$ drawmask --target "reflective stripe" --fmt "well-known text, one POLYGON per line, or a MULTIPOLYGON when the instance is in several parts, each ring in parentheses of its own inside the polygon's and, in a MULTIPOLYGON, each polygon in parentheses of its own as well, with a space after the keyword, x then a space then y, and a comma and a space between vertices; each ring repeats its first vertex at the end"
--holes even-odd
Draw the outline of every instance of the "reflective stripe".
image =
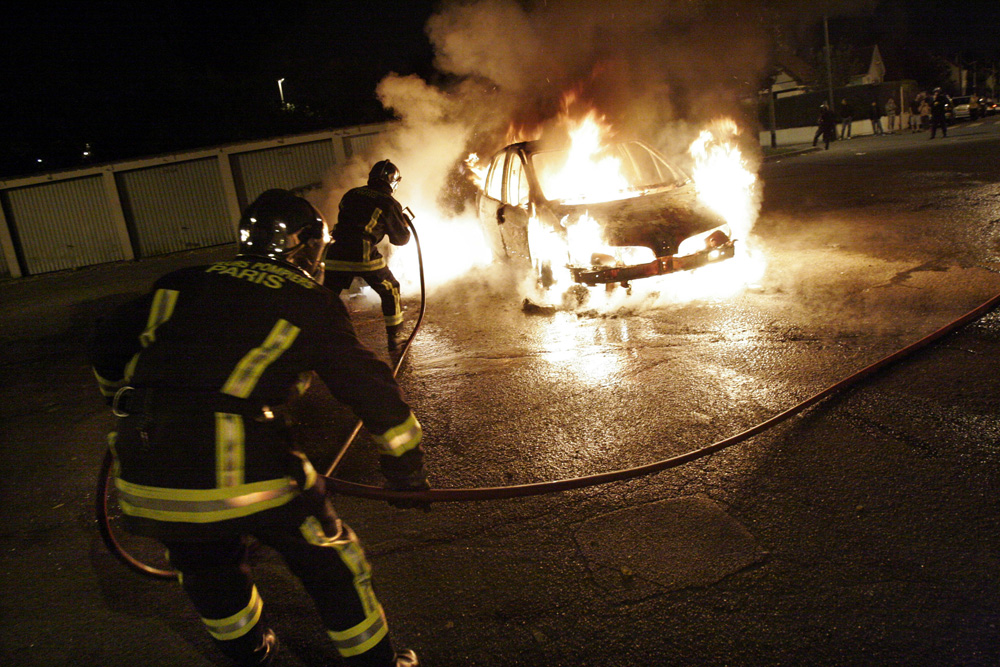
POLYGON ((126 383, 131 379, 134 374, 135 368, 137 364, 139 359, 140 353, 136 353, 130 360, 125 369, 124 380, 126 383))
POLYGON ((121 380, 115 381, 109 380, 101 376, 95 368, 91 369, 97 381, 99 390, 104 397, 113 397, 117 391, 119 389, 127 383, 123 377, 121 380))
POLYGON ((119 493, 119 504, 124 514, 167 522, 177 522, 203 524, 247 516, 268 509, 286 504, 296 497, 296 486, 290 477, 275 479, 219 489, 175 489, 134 484, 118 478, 115 482, 119 493))
POLYGON ((400 302, 400 296, 398 288, 389 281, 385 279, 382 283, 383 287, 390 293, 393 299, 394 309, 394 314, 390 316, 385 316, 385 326, 394 326, 402 323, 403 317, 400 302))
POLYGON ((109 449, 111 452, 113 460, 112 469, 112 475, 115 479, 117 484, 117 479, 120 474, 120 463, 116 449, 116 446, 118 434, 115 430, 108 433, 107 440, 109 449))
POLYGON ((140 336, 140 341, 143 348, 147 347, 155 341, 155 329, 170 319, 172 315, 179 293, 177 290, 158 289, 155 294, 147 322, 146 328, 140 336))
POLYGON ((300 525, 300 531, 309 543, 321 547, 331 547, 336 549, 342 561, 354 575, 353 582, 367 619, 380 610, 381 606, 378 602, 371 584, 371 569, 366 559, 361 545, 352 529, 337 519, 337 533, 332 536, 327 536, 320 521, 311 515, 300 525))
POLYGON ((263 602, 254 584, 251 593, 251 598, 247 606, 235 614, 221 619, 211 619, 203 617, 201 619, 206 626, 210 635, 216 639, 224 641, 236 639, 246 634, 254 627, 261 617, 263 606, 263 602))
POLYGON ((362 654, 375 646, 386 636, 388 628, 383 610, 380 606, 377 611, 368 617, 361 623, 343 632, 336 632, 328 629, 328 633, 342 657, 348 657, 362 654))
POLYGON ((387 635, 387 625, 383 609, 376 599, 371 582, 371 569, 365 557, 359 541, 351 528, 337 519, 337 533, 333 536, 327 536, 319 520, 311 516, 300 525, 300 530, 307 541, 311 544, 322 547, 331 547, 336 549, 342 561, 354 575, 353 583, 365 613, 365 619, 358 624, 346 630, 336 631, 328 629, 328 633, 342 657, 347 657, 364 653, 379 643, 387 635))
POLYGON ((283 319, 279 319, 261 346, 255 348, 244 356, 227 380, 222 389, 223 393, 241 398, 248 398, 255 387, 260 377, 269 365, 278 359, 295 341, 300 329, 283 319))
POLYGON ((219 488, 240 486, 244 480, 245 439, 243 419, 239 414, 215 413, 216 451, 216 483, 219 488))
POLYGON ((306 456, 302 453, 297 451, 293 451, 292 454, 300 459, 304 476, 304 483, 302 487, 303 490, 308 490, 314 486, 318 478, 316 470, 306 456))
MULTIPOLYGON (((382 212, 380 208, 376 207, 373 211, 371 216, 365 228, 365 232, 372 235, 372 231, 378 223, 379 218, 382 212)), ((362 257, 364 261, 371 261, 371 242, 366 238, 362 238, 363 248, 362 257)))
POLYGON ((422 436, 422 429, 412 411, 406 421, 380 435, 372 435, 372 439, 378 444, 381 453, 395 456, 399 456, 414 448, 420 443, 422 436))
POLYGON ((386 267, 387 263, 384 257, 380 257, 375 259, 367 261, 357 262, 342 260, 326 260, 324 264, 325 271, 342 271, 351 272, 372 271, 386 267))

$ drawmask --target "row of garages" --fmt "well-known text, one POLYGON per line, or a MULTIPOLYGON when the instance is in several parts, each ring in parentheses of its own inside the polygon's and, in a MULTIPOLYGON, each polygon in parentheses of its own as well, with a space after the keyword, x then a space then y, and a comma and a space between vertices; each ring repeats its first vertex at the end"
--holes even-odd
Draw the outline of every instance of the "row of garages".
POLYGON ((150 257, 233 242, 240 211, 263 191, 275 187, 298 189, 318 183, 332 168, 368 151, 386 125, 374 124, 92 167, 0 182, 0 280, 83 267, 96 264, 150 257))

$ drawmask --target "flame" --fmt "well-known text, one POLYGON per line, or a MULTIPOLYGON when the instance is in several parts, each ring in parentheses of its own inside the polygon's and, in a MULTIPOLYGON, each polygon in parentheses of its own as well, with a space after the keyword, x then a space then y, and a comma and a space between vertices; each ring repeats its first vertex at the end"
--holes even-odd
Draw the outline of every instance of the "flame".
MULTIPOLYGON (((603 286, 589 288, 589 307, 620 307, 625 300, 684 301, 725 296, 736 292, 760 278, 765 268, 764 256, 753 248, 750 233, 757 216, 759 199, 758 179, 738 148, 739 127, 731 118, 721 118, 705 127, 688 147, 692 161, 691 176, 699 203, 727 223, 730 238, 737 240, 735 258, 693 270, 632 282, 631 297, 623 296, 625 290, 614 291, 603 286)), ((648 187, 632 176, 613 147, 614 130, 593 108, 584 114, 570 114, 573 99, 568 99, 559 121, 569 140, 567 150, 539 151, 531 158, 545 198, 572 204, 598 203, 642 195, 648 187)), ((567 216, 558 221, 529 216, 528 239, 536 276, 541 276, 544 287, 554 284, 562 291, 572 286, 570 266, 641 264, 655 259, 649 248, 621 248, 607 245, 600 223, 586 212, 573 218, 567 216)), ((474 153, 466 161, 469 174, 482 189, 489 164, 482 164, 474 153)), ((704 249, 706 239, 694 237, 681 245, 677 254, 684 255, 704 249)))
POLYGON ((735 238, 746 240, 756 218, 756 208, 755 204, 757 177, 748 167, 736 143, 736 138, 739 133, 738 127, 732 119, 724 118, 716 121, 709 127, 701 131, 688 150, 694 161, 692 175, 700 202, 720 216, 729 224, 735 238))
POLYGON ((547 198, 571 202, 588 201, 592 202, 607 201, 621 197, 629 190, 630 184, 623 172, 621 160, 616 156, 606 152, 607 142, 612 136, 611 127, 592 109, 584 118, 569 127, 570 149, 564 153, 566 159, 560 164, 548 165, 548 169, 539 169, 539 179, 544 183, 543 188, 547 198))
MULTIPOLYGON (((750 234, 759 210, 758 177, 749 167, 737 144, 739 128, 731 118, 720 118, 701 131, 688 149, 694 161, 692 175, 699 202, 724 219, 730 228, 732 238, 737 240, 735 257, 723 263, 704 267, 696 271, 699 282, 689 286, 687 292, 701 298, 731 294, 760 279, 767 267, 763 253, 755 247, 750 234)), ((682 254, 688 250, 682 242, 678 253, 682 254)))
POLYGON ((473 152, 468 155, 464 162, 468 174, 474 185, 481 190, 484 189, 486 176, 488 171, 489 164, 481 162, 477 153, 473 152))

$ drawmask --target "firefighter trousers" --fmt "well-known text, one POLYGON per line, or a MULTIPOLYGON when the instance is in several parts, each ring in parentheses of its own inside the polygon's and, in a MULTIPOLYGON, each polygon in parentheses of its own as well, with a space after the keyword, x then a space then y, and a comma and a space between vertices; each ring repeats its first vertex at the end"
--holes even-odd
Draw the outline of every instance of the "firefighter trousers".
MULTIPOLYGON (((322 621, 345 664, 354 667, 384 667, 396 664, 384 614, 372 588, 370 567, 355 533, 338 518, 322 490, 311 489, 276 513, 276 517, 249 534, 281 554, 292 573, 298 577, 318 608, 322 621)), ((246 536, 233 536, 205 542, 165 541, 171 564, 180 572, 182 585, 215 642, 224 653, 237 662, 245 662, 261 642, 267 625, 263 618, 263 602, 256 588, 248 561, 246 536)))
POLYGON ((384 267, 373 271, 352 272, 331 270, 325 271, 324 285, 335 291, 341 291, 350 287, 355 277, 361 278, 378 294, 381 300, 382 311, 387 328, 397 326, 403 322, 400 294, 400 284, 388 268, 384 267))

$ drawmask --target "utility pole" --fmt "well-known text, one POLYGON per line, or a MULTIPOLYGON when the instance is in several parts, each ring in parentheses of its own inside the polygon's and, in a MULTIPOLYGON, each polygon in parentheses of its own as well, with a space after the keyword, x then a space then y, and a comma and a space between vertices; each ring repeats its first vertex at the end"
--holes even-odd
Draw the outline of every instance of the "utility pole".
POLYGON ((776 78, 772 77, 769 79, 768 92, 769 114, 770 138, 770 144, 772 149, 777 147, 776 128, 775 97, 775 93, 773 88, 775 79, 776 78))
POLYGON ((824 19, 825 55, 827 76, 828 88, 828 103, 831 110, 835 109, 833 90, 832 79, 831 50, 829 38, 828 21, 828 15, 824 14, 824 19))

